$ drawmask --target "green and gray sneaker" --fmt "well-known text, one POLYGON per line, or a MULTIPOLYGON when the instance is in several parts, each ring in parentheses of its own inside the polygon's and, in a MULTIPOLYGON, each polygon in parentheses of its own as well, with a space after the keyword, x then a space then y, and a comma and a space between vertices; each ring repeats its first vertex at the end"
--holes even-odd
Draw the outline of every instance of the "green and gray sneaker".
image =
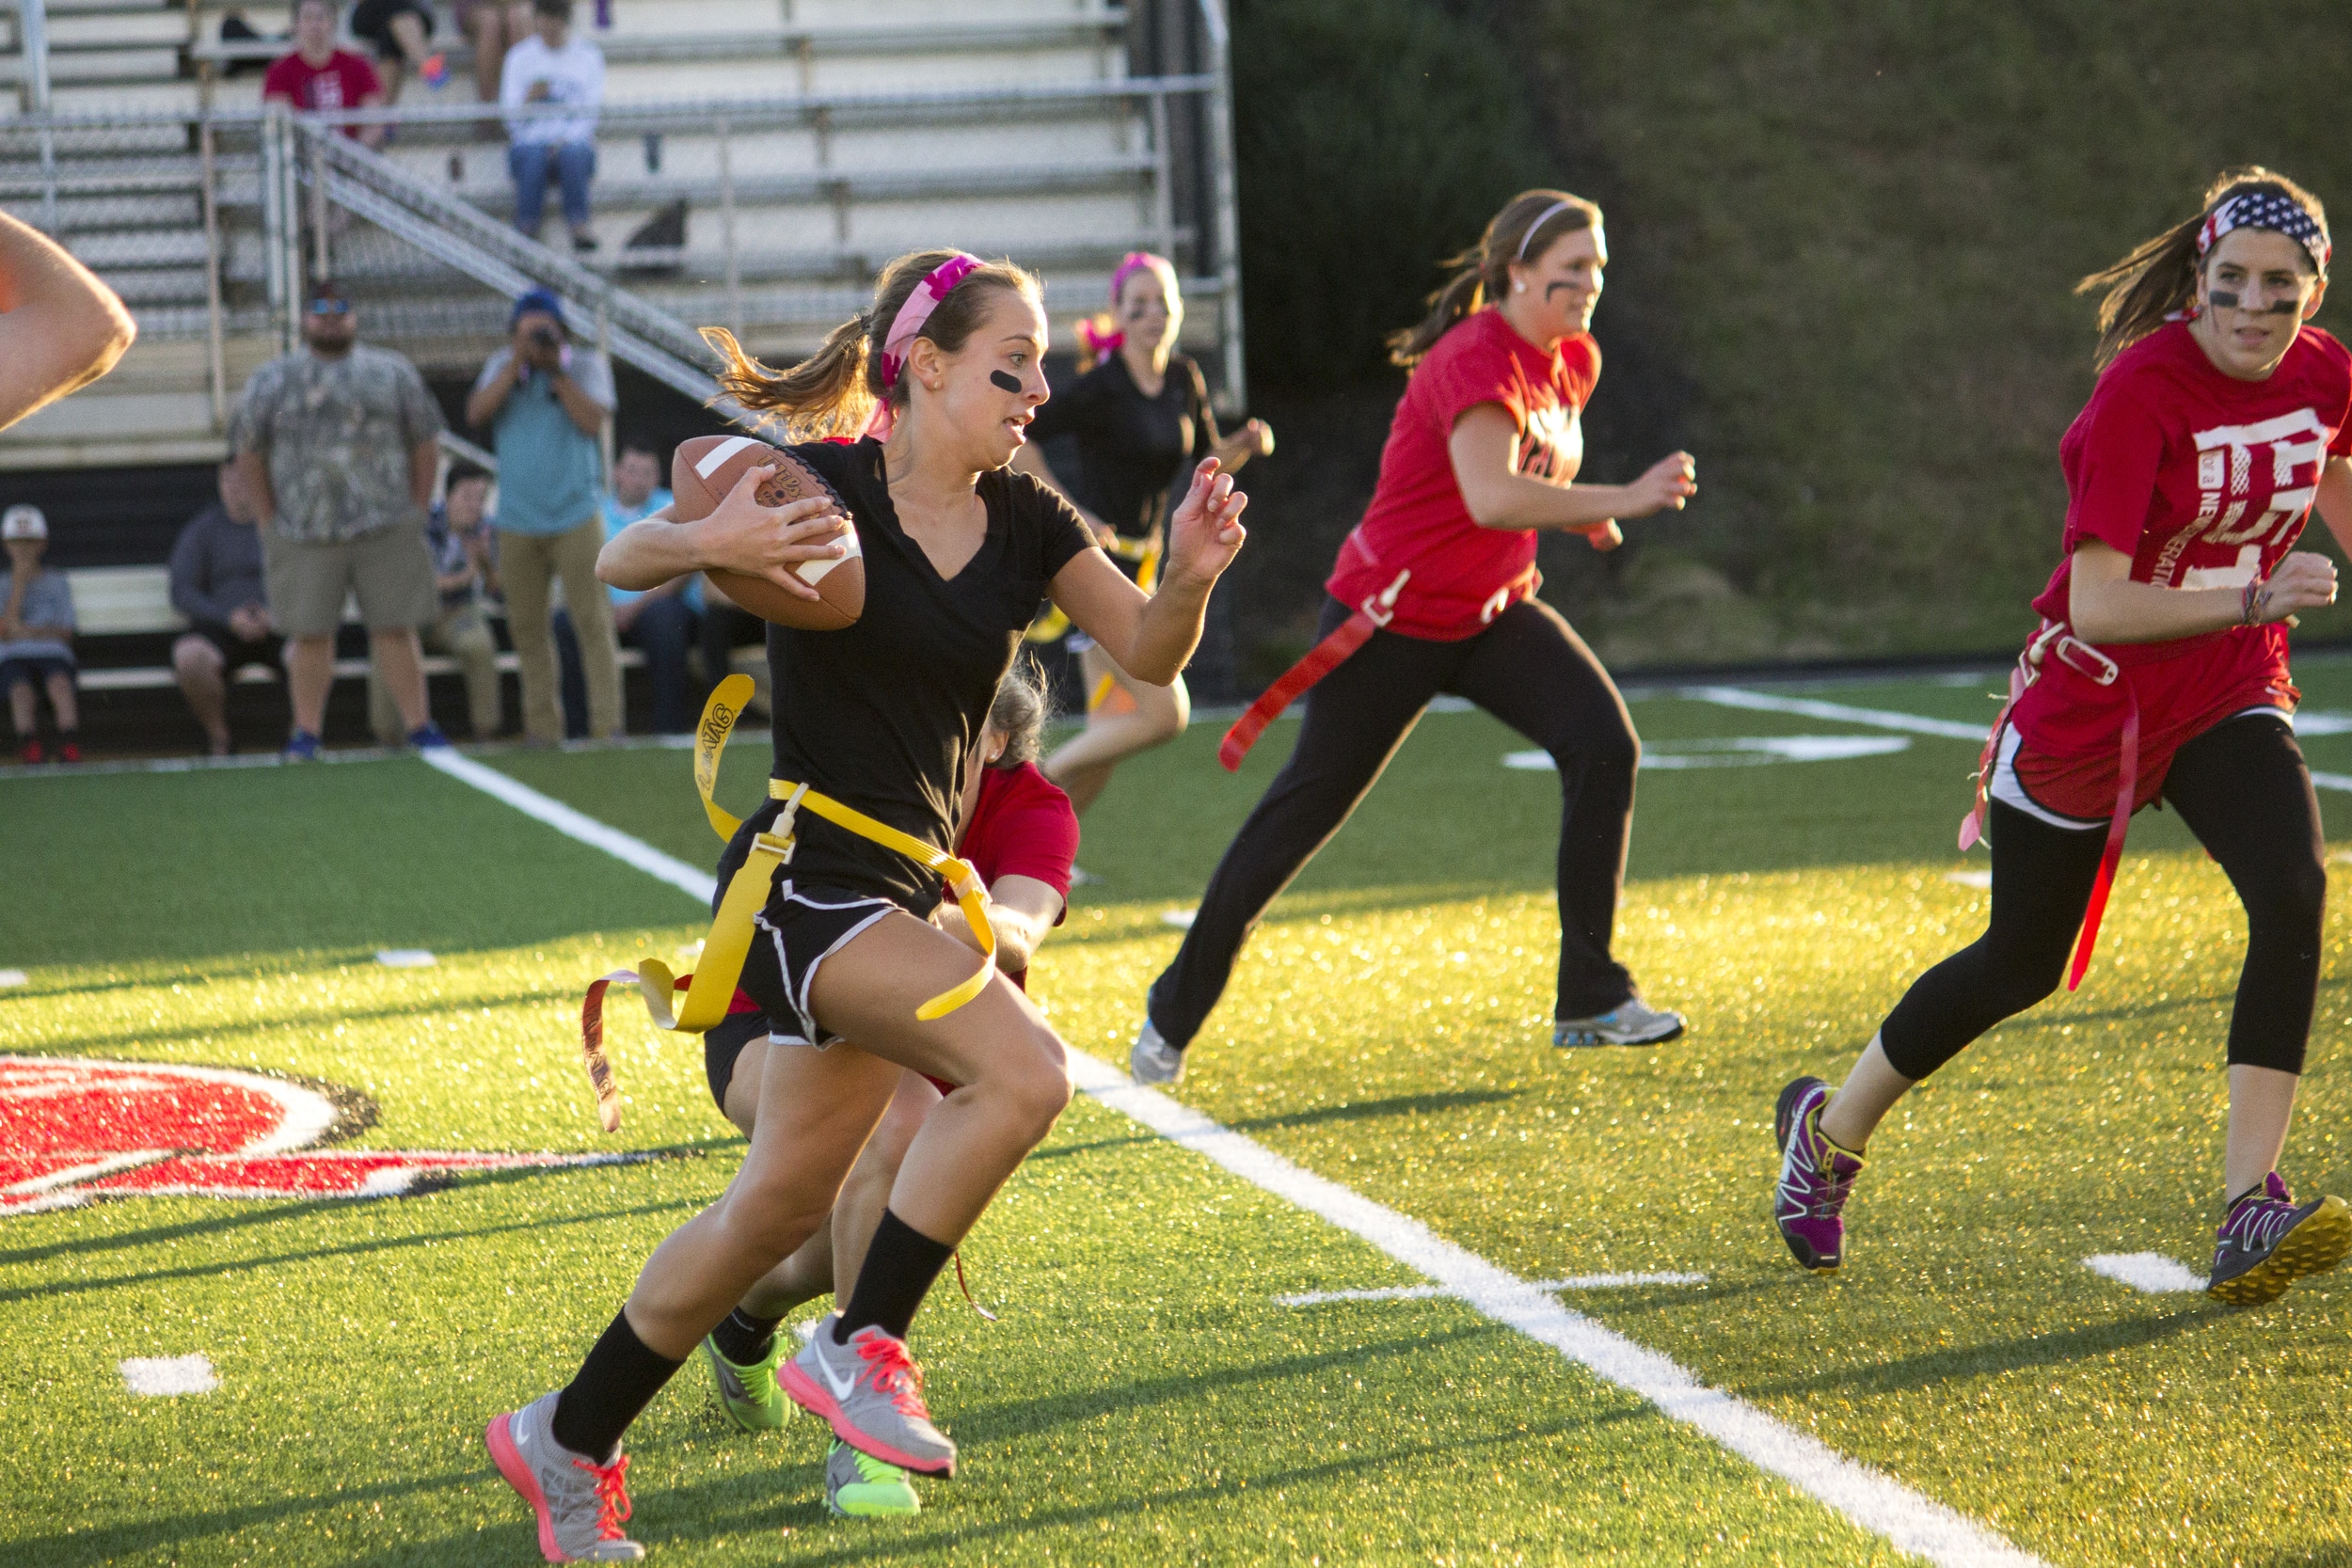
POLYGON ((782 1429, 790 1407, 777 1382, 777 1368, 783 1354, 783 1335, 772 1336, 768 1354, 757 1362, 742 1366, 728 1359, 708 1335, 701 1344, 726 1415, 733 1423, 746 1433, 782 1429))
POLYGON ((826 1505, 832 1514, 847 1517, 885 1517, 913 1515, 920 1511, 920 1500, 904 1469, 866 1454, 836 1438, 831 1444, 826 1465, 826 1505))

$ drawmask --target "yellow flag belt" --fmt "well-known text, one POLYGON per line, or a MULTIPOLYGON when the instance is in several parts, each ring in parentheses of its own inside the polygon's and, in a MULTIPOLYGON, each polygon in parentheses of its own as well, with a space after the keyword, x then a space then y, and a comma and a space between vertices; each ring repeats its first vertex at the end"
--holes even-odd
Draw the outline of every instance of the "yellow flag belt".
MULTIPOLYGON (((655 1023, 663 1030, 707 1031, 726 1016, 753 935, 755 917, 766 904, 777 870, 790 862, 796 844, 796 816, 803 810, 914 861, 946 880, 981 950, 981 962, 970 977, 919 1006, 916 1018, 930 1022, 953 1011, 980 993, 994 965, 995 939, 986 913, 985 890, 971 864, 802 784, 771 778, 769 793, 785 806, 770 828, 754 838, 746 860, 730 879, 692 976, 681 983, 663 963, 648 959, 638 964, 637 982, 655 1023), (682 983, 686 990, 683 1006, 673 1009, 673 994, 682 983)), ((749 676, 735 673, 721 682, 707 703, 696 736, 694 777, 709 822, 722 840, 731 840, 741 823, 714 800, 721 753, 754 688, 749 676)))

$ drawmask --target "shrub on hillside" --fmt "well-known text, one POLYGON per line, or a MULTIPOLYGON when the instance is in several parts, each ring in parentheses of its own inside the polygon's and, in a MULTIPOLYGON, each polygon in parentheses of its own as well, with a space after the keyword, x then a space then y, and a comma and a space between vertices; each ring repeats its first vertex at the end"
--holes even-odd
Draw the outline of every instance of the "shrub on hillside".
POLYGON ((1494 36, 1451 18, 1431 0, 1240 0, 1232 7, 1234 100, 1244 288, 1252 380, 1290 392, 1324 391, 1381 372, 1384 334, 1412 322, 1441 277, 1438 261, 1473 242, 1490 215, 1516 191, 1559 181, 1540 150, 1518 76, 1494 36))

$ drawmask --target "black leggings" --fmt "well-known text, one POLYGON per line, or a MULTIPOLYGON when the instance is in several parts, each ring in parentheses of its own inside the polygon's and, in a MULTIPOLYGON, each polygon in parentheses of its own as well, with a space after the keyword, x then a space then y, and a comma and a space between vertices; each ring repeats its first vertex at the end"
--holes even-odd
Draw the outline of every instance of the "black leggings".
MULTIPOLYGON (((1176 959, 1152 987, 1147 1014, 1163 1039, 1180 1049, 1191 1041, 1224 990, 1239 950, 1266 908, 1354 811, 1433 697, 1447 691, 1469 699, 1549 752, 1558 766, 1565 800, 1556 875, 1562 927, 1556 1017, 1578 1018, 1606 1013, 1634 994, 1630 976, 1609 954, 1631 816, 1639 743, 1620 695, 1596 657, 1564 619, 1541 602, 1522 600, 1470 640, 1437 641, 1379 631, 1312 689, 1295 749, 1221 860, 1176 959)), ((1348 607, 1327 599, 1318 635, 1327 635, 1349 616, 1348 607)))
MULTIPOLYGON (((2229 1036, 2227 1061, 2300 1073, 2315 1000, 2326 880, 2318 809, 2304 759, 2286 721, 2274 714, 2254 714, 2225 721, 2179 748, 2161 793, 2227 873, 2248 911, 2249 939, 2229 1036)), ((1907 1079, 1924 1079, 1993 1025, 2042 1001, 2057 988, 2089 899, 2106 841, 2104 831, 2058 829, 1998 800, 1992 811, 1993 906, 1986 934, 1921 975, 1884 1021, 1879 1037, 1889 1063, 1907 1079)))

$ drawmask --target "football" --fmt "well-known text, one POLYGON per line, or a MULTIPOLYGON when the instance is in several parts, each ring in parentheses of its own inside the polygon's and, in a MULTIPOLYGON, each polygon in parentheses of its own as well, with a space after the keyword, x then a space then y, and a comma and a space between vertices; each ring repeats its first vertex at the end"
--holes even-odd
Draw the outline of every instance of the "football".
MULTIPOLYGON (((673 519, 691 523, 709 515, 750 469, 768 466, 777 470, 755 494, 759 505, 777 507, 811 498, 827 498, 845 519, 850 511, 836 491, 819 475, 785 450, 752 436, 700 436, 678 445, 672 463, 673 519)), ((853 522, 842 539, 849 552, 840 558, 800 562, 793 573, 818 592, 818 599, 802 599, 763 578, 722 569, 707 575, 737 605, 769 622, 800 629, 831 631, 853 624, 863 611, 866 585, 861 545, 853 522)))

